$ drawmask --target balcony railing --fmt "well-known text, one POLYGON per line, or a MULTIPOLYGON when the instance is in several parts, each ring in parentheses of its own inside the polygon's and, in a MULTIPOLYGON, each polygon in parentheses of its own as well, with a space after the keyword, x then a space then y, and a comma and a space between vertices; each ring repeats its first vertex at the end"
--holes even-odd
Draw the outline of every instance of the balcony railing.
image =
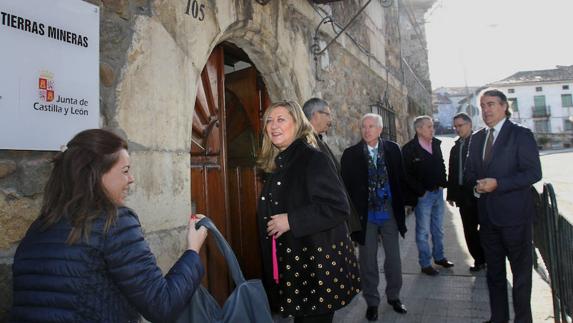
POLYGON ((535 118, 546 118, 550 117, 550 106, 548 105, 544 105, 542 106, 533 106, 532 109, 532 117, 535 118))

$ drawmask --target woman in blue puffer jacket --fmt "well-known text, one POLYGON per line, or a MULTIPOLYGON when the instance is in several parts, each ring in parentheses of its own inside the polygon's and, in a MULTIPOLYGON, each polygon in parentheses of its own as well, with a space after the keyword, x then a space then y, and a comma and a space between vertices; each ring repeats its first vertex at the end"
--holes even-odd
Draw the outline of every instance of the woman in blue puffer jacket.
POLYGON ((142 316, 152 322, 173 322, 186 305, 199 284, 204 272, 198 253, 207 235, 205 227, 195 230, 195 223, 201 216, 190 220, 187 238, 188 248, 164 277, 143 235, 138 217, 133 211, 123 206, 129 185, 135 181, 130 173, 130 164, 126 141, 106 130, 94 129, 80 132, 68 144, 66 149, 55 157, 53 168, 45 189, 43 204, 39 217, 31 226, 16 251, 13 267, 13 306, 11 312, 11 322, 139 322, 142 316))

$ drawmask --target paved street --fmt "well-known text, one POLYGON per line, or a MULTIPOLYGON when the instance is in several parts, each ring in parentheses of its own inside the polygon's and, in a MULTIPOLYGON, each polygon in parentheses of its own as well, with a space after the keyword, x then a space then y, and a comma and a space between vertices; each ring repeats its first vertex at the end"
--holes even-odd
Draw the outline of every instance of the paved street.
MULTIPOLYGON (((543 176, 542 182, 551 183, 554 187, 556 193, 557 203, 560 213, 573 224, 573 149, 567 149, 569 150, 553 151, 541 151, 541 157, 543 176)), ((542 184, 539 184, 535 187, 541 192, 542 188, 542 184)))

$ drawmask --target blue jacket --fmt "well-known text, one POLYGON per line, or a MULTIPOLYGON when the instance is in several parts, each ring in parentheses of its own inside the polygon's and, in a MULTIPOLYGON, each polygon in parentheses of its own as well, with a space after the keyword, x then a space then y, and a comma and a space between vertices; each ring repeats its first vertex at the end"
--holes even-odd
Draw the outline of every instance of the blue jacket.
POLYGON ((184 307, 188 304, 204 273, 204 269, 196 252, 187 249, 164 277, 143 235, 138 217, 133 211, 127 208, 119 208, 117 221, 106 234, 103 229, 105 220, 101 216, 92 225, 89 240, 70 245, 65 243, 71 227, 67 220, 63 220, 44 231, 38 230, 37 220, 30 228, 16 251, 13 267, 13 306, 11 312, 11 322, 140 322, 140 315, 153 322, 174 321, 184 307))

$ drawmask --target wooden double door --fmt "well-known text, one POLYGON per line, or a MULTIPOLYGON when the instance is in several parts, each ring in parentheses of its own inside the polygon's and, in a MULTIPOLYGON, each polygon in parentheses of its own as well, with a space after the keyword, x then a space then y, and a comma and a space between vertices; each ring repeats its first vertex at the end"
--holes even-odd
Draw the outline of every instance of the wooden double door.
MULTIPOLYGON (((261 186, 256 167, 256 160, 262 136, 262 114, 270 102, 264 85, 255 67, 253 66, 225 74, 225 60, 230 60, 226 50, 236 52, 238 48, 219 45, 213 51, 201 74, 201 79, 198 83, 192 129, 193 137, 191 153, 191 198, 198 213, 203 213, 210 217, 231 245, 238 259, 246 279, 261 277, 261 267, 259 239, 256 218, 256 205, 261 186)), ((226 263, 219 251, 214 240, 209 239, 201 254, 207 273, 204 283, 220 304, 234 288, 226 263)))

